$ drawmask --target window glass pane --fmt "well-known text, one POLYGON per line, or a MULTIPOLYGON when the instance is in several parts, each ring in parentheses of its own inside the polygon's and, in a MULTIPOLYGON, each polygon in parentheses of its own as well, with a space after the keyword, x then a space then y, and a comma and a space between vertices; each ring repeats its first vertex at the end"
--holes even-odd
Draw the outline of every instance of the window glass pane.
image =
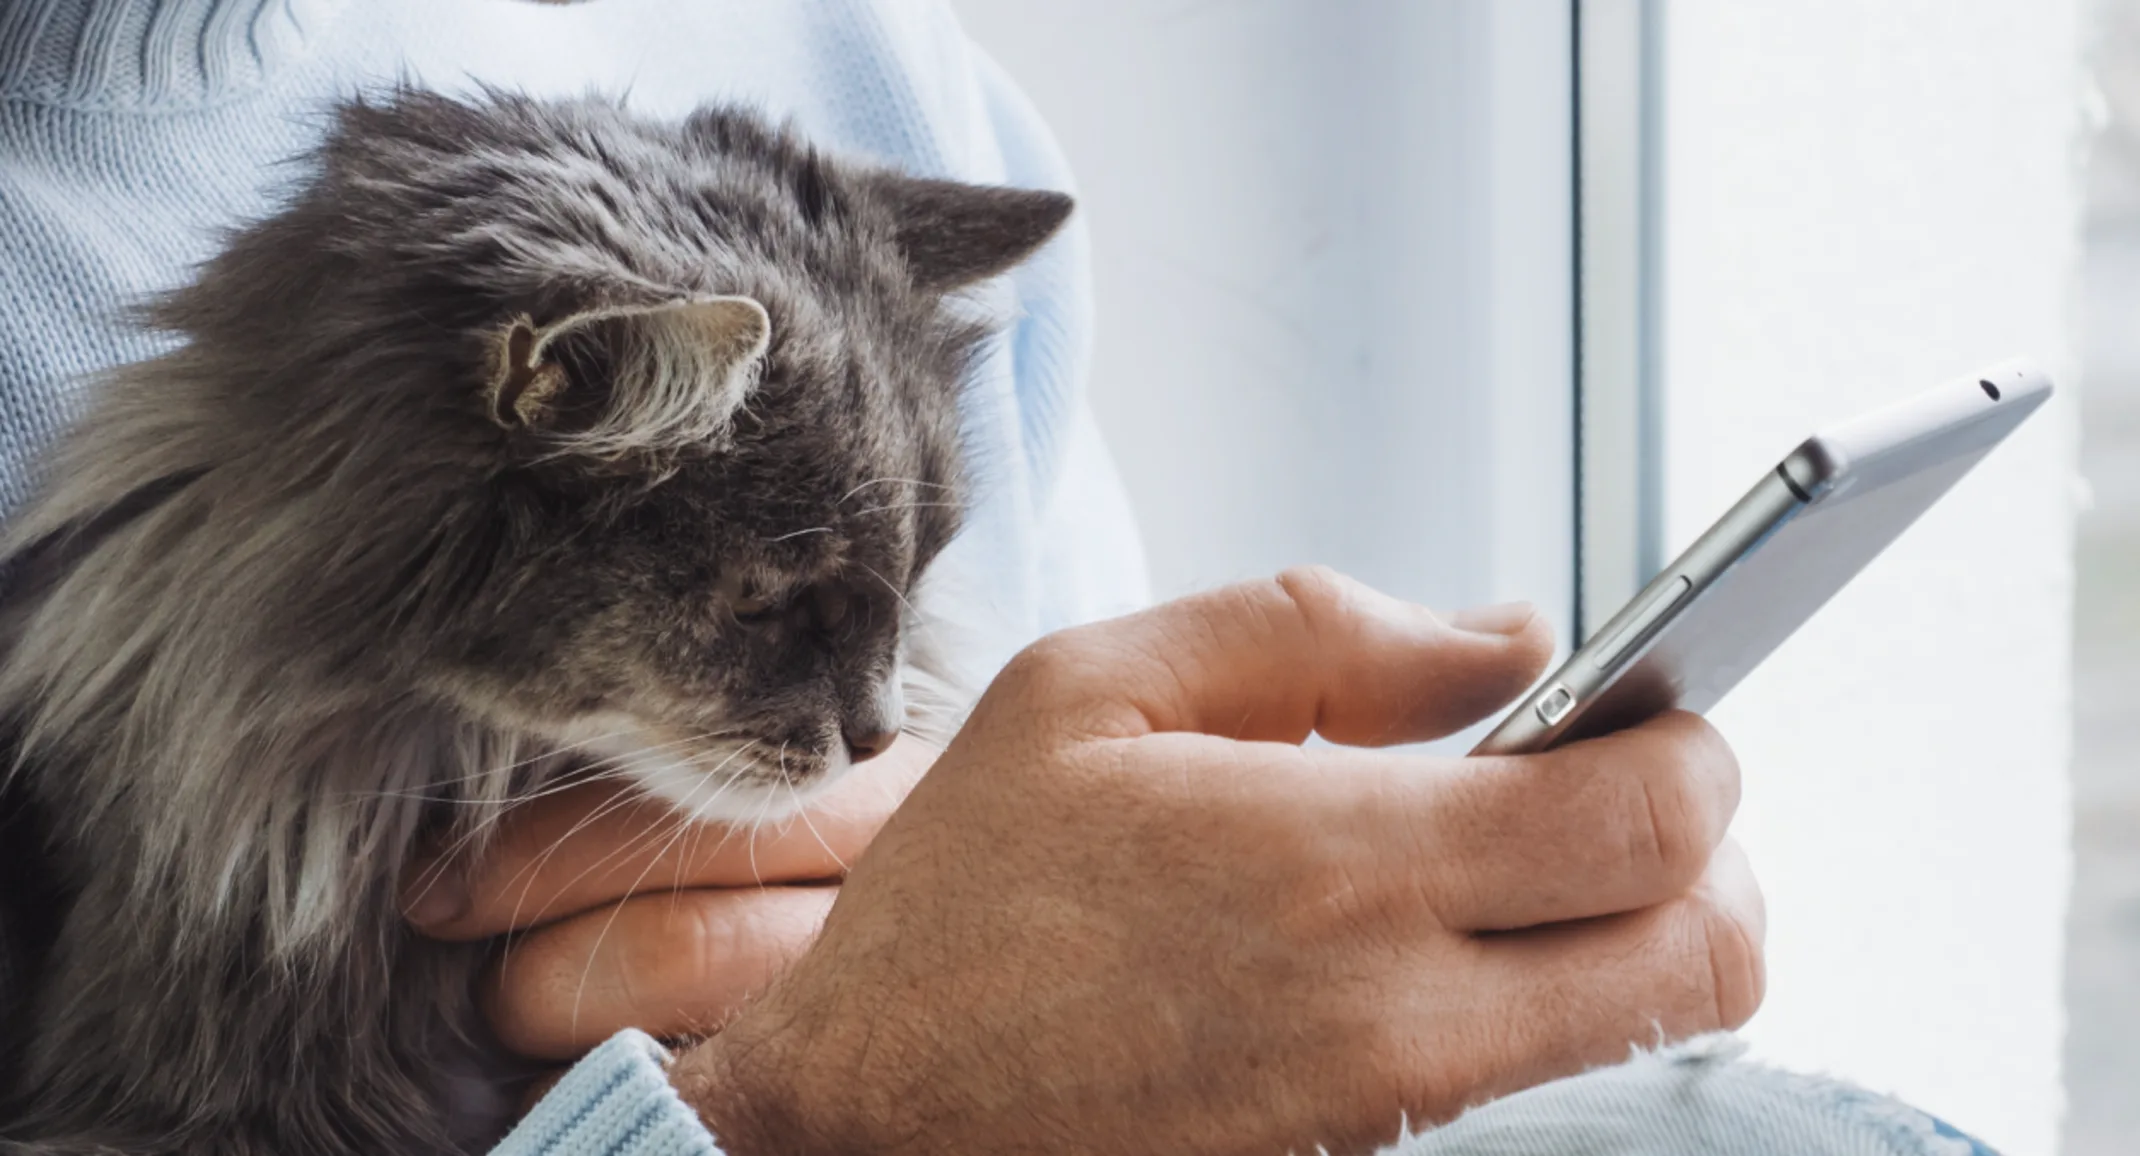
POLYGON ((2074 885, 2068 927, 2066 1079, 2069 1099, 2064 1145, 2065 1156, 2109 1156, 2131 1152, 2140 1136, 2140 0, 2097 0, 2089 47, 2102 121, 2091 152, 2080 305, 2083 324, 2081 470, 2092 496, 2079 524, 2075 621, 2074 885))
POLYGON ((1392 592, 1444 607, 1524 597, 1545 606, 1565 632, 1573 605, 1571 23, 1566 2, 1152 3, 1147 0, 958 0, 961 21, 1031 95, 1068 152, 1095 238, 1098 339, 1092 395, 1143 522, 1157 592, 1163 596, 1306 562, 1327 562, 1392 592))

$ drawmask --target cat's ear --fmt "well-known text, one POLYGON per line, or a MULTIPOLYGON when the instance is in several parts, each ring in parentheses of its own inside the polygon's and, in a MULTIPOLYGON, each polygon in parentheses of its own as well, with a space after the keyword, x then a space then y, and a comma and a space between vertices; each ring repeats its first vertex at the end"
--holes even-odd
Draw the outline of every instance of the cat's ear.
POLYGON ((486 403, 491 416, 501 427, 540 430, 566 450, 611 459, 638 449, 668 448, 718 438, 755 386, 772 336, 768 313, 756 300, 741 295, 592 309, 540 327, 527 317, 516 318, 494 336, 486 403))
POLYGON ((1005 272, 1026 259, 1059 230, 1075 207, 1073 199, 1059 192, 976 185, 879 172, 868 179, 872 194, 892 212, 898 243, 904 251, 917 287, 948 293, 1005 272))

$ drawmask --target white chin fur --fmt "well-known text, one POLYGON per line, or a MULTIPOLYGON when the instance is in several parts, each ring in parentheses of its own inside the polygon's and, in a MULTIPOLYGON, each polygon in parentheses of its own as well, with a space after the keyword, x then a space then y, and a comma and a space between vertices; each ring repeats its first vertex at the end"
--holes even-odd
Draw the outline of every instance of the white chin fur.
POLYGON ((736 775, 759 769, 754 757, 764 744, 735 743, 698 753, 695 758, 674 757, 670 749, 622 735, 586 745, 584 750, 619 771, 641 791, 666 803, 689 821, 759 824, 786 819, 850 771, 852 764, 844 745, 835 743, 821 775, 806 784, 791 785, 784 780, 744 779, 736 775))

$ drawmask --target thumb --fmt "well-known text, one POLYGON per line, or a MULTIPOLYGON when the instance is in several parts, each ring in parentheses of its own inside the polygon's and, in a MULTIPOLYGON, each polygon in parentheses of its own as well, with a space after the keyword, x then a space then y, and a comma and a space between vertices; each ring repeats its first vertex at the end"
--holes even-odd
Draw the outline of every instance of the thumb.
POLYGON ((1347 745, 1382 745, 1431 739, 1461 730, 1510 700, 1537 678, 1552 651, 1551 629, 1531 606, 1515 605, 1465 612, 1444 619, 1423 607, 1395 599, 1328 569, 1311 567, 1181 600, 1089 630, 1112 632, 1105 647, 1115 667, 1104 692, 1128 732, 1189 731, 1255 741, 1301 742, 1312 732, 1347 745))

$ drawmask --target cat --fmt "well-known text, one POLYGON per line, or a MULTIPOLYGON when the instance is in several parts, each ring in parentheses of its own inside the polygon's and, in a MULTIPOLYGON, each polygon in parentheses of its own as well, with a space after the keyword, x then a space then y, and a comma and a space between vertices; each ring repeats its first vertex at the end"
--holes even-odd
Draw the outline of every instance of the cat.
POLYGON ((780 814, 891 741, 908 713, 902 691, 937 674, 912 611, 920 577, 958 530, 967 494, 960 383, 992 325, 967 290, 1018 265, 1057 232, 1073 208, 1065 194, 934 181, 834 158, 747 110, 714 106, 662 123, 597 98, 551 102, 491 90, 464 99, 406 88, 342 104, 285 209, 236 232, 190 283, 149 307, 147 321, 179 338, 169 353, 116 370, 50 464, 48 489, 7 531, 11 573, 0 623, 0 711, 17 745, 9 789, 38 820, 58 919, 24 1004, 15 1089, 0 1117, 0 1153, 329 1156, 473 1151, 501 1134, 515 1091, 471 1008, 470 983, 487 952, 413 937, 396 913, 400 868, 435 839, 481 832, 509 801, 561 776, 604 768, 696 819, 780 814))

